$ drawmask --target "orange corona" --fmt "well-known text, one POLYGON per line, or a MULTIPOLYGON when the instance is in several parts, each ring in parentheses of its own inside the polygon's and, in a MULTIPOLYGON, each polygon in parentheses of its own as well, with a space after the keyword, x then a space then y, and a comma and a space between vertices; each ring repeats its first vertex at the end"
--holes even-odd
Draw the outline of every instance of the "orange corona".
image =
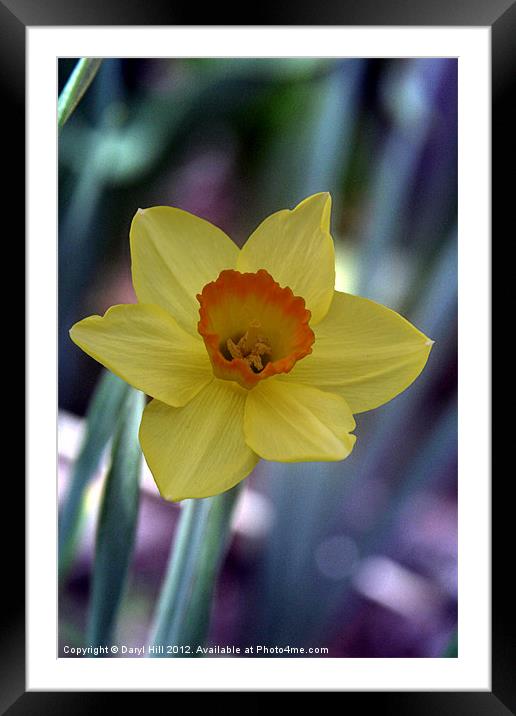
POLYGON ((198 330, 204 341, 212 364, 214 375, 218 378, 235 381, 245 388, 251 389, 260 381, 277 374, 289 372, 297 361, 311 353, 315 335, 309 326, 311 312, 306 308, 304 299, 294 295, 290 288, 280 286, 267 271, 261 269, 254 273, 241 273, 235 270, 223 270, 216 280, 206 285, 197 297, 200 304, 198 330))

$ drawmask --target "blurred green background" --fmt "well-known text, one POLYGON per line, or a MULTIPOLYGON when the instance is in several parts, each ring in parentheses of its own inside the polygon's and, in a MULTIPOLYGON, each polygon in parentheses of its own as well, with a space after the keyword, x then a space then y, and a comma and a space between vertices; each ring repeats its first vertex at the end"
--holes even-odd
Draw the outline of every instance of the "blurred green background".
MULTIPOLYGON (((328 647, 328 656, 372 657, 455 656, 456 650, 457 594, 457 415, 456 392, 457 306, 457 62, 453 59, 235 59, 105 60, 89 91, 59 136, 59 499, 67 494, 71 466, 84 428, 83 418, 101 369, 69 340, 68 330, 75 321, 119 303, 135 302, 130 275, 128 232, 137 208, 173 204, 217 224, 240 245, 267 214, 292 206, 311 193, 330 190, 333 198, 332 227, 338 261, 337 288, 366 296, 396 309, 436 342, 426 369, 411 388, 381 409, 357 416, 357 444, 351 457, 342 463, 285 465, 261 462, 247 482, 233 525, 233 538, 218 586, 210 631, 210 643, 328 647)), ((126 644, 145 642, 180 509, 160 499, 148 471, 144 469, 135 551, 116 636, 126 644)), ((60 643, 84 645, 97 506, 105 468, 103 464, 91 482, 86 505, 86 529, 60 595, 60 643)), ((59 81, 62 88, 76 60, 59 60, 59 81)))

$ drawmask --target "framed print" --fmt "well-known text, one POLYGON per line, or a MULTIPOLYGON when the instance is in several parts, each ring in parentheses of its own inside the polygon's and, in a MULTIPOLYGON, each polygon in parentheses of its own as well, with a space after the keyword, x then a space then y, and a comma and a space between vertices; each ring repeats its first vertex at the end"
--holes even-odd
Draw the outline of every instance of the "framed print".
MULTIPOLYGON (((153 2, 147 9, 115 2, 81 8, 2 2, 6 134, 23 142, 23 91, 25 83, 28 316, 27 386, 26 583, 23 595, 23 556, 10 528, 9 604, 3 638, 10 660, 3 677, 4 713, 85 712, 101 706, 107 692, 220 691, 337 691, 406 713, 504 714, 516 711, 504 578, 507 571, 507 519, 492 521, 491 498, 502 511, 504 484, 491 491, 490 392, 491 130, 493 134, 494 216, 510 205, 507 185, 495 178, 509 162, 505 125, 512 103, 514 6, 508 2, 475 8, 393 4, 321 10, 300 8, 293 23, 283 8, 266 24, 189 26, 187 15, 153 2)), ((12 200, 22 204, 23 171, 13 161, 12 200)), ((17 484, 8 505, 22 505, 17 484)))

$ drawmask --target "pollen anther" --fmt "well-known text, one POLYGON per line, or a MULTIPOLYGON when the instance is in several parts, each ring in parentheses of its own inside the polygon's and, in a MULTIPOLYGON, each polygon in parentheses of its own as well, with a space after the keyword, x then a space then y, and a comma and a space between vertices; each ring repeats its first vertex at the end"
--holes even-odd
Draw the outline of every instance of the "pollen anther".
POLYGON ((262 328, 259 321, 253 319, 244 335, 235 343, 230 337, 227 341, 227 348, 232 359, 239 358, 247 362, 251 368, 258 372, 262 371, 264 367, 263 358, 271 355, 272 349, 270 344, 267 339, 262 333, 262 328))

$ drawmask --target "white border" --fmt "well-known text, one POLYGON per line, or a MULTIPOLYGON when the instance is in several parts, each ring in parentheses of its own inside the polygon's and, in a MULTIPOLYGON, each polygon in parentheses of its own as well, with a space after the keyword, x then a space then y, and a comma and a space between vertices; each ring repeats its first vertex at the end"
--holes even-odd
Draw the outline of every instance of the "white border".
POLYGON ((489 391, 488 387, 490 224, 490 28, 299 27, 239 28, 40 27, 27 29, 28 41, 28 318, 28 514, 27 690, 211 690, 250 689, 457 690, 490 690, 490 582, 489 391), (56 387, 53 377, 56 373, 56 112, 56 57, 61 56, 154 56, 264 56, 264 47, 268 56, 459 56, 459 328, 459 659, 231 659, 90 659, 56 658, 56 507, 55 490, 56 458, 56 387))

